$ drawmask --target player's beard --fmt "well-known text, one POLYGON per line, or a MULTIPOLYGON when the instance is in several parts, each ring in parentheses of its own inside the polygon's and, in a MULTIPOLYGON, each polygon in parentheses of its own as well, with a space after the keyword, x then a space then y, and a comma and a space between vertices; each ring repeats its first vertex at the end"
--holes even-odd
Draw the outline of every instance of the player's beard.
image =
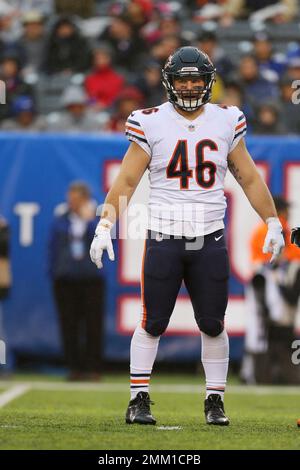
POLYGON ((177 98, 177 102, 176 103, 180 108, 185 110, 188 111, 194 111, 200 108, 203 104, 202 100, 205 94, 205 90, 201 89, 202 90, 196 90, 188 91, 184 90, 180 91, 175 91, 175 94, 177 98))

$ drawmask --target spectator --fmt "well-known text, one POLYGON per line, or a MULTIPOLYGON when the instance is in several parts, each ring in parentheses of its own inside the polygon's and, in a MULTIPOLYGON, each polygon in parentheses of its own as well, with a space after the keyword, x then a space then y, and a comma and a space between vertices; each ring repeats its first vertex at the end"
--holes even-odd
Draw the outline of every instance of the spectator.
POLYGON ((284 128, 286 134, 300 134, 300 121, 299 102, 298 105, 295 101, 294 96, 296 94, 299 101, 299 91, 297 92, 292 86, 293 80, 290 76, 286 74, 280 82, 281 99, 280 104, 280 110, 281 108, 280 116, 282 124, 284 128))
POLYGON ((7 1, 3 0, 0 0, 0 39, 6 43, 10 43, 15 41, 20 38, 21 32, 21 26, 20 22, 18 18, 19 14, 17 9, 7 1))
POLYGON ((287 63, 290 59, 299 58, 300 56, 300 43, 299 41, 297 42, 292 42, 287 44, 287 48, 286 53, 287 63))
POLYGON ((87 97, 83 89, 77 86, 71 86, 64 91, 61 102, 63 110, 57 113, 51 113, 47 118, 47 130, 55 132, 93 132, 100 131, 109 117, 104 113, 97 113, 87 108, 87 97))
POLYGON ((287 73, 291 78, 293 80, 300 80, 300 54, 298 57, 296 56, 289 59, 288 58, 287 67, 287 73))
POLYGON ((254 109, 257 103, 268 100, 277 100, 279 92, 277 85, 273 83, 268 81, 260 75, 258 65, 256 59, 250 55, 246 55, 240 60, 239 71, 239 79, 244 90, 245 98, 245 102, 250 108, 254 109))
POLYGON ((23 17, 23 25, 24 31, 19 43, 23 51, 24 60, 27 72, 36 72, 40 71, 43 63, 45 51, 46 36, 44 22, 44 17, 37 11, 33 11, 26 13, 23 17))
POLYGON ((254 50, 254 56, 257 61, 261 75, 267 79, 274 82, 278 81, 285 71, 286 67, 286 59, 284 54, 274 54, 271 39, 265 31, 262 31, 255 34, 253 42, 254 50))
POLYGON ((111 23, 100 36, 99 40, 109 43, 112 47, 114 51, 114 61, 115 65, 124 69, 125 70, 137 71, 141 61, 142 55, 145 52, 146 46, 143 40, 128 19, 126 15, 122 15, 117 17, 113 17, 111 23))
POLYGON ((56 23, 53 28, 46 48, 45 56, 45 69, 49 74, 60 73, 73 73, 87 71, 91 64, 91 53, 89 44, 81 35, 74 22, 69 17, 61 17, 56 23))
POLYGON ((173 13, 169 12, 171 13, 166 13, 162 15, 159 22, 159 26, 160 38, 176 35, 180 36, 181 34, 181 27, 182 29, 180 18, 177 14, 173 13))
POLYGON ((6 104, 0 106, 0 119, 12 117, 13 115, 11 106, 13 101, 19 96, 24 95, 33 97, 33 90, 30 85, 25 83, 21 76, 20 71, 20 60, 14 56, 10 56, 10 55, 3 58, 0 64, 0 79, 4 81, 6 85, 6 104))
POLYGON ((153 107, 157 105, 165 100, 165 92, 161 82, 161 69, 160 64, 153 60, 146 63, 143 71, 136 81, 135 84, 139 89, 145 98, 144 107, 153 107))
POLYGON ((110 120, 107 125, 107 130, 118 132, 124 132, 125 127, 125 123, 128 117, 134 109, 138 109, 143 108, 144 98, 140 91, 136 87, 128 86, 122 90, 116 102, 116 109, 110 120))
POLYGON ((174 51, 182 45, 182 41, 181 41, 180 37, 172 35, 173 36, 168 36, 160 40, 153 44, 151 48, 151 54, 152 58, 156 61, 163 67, 169 56, 174 53, 174 51))
POLYGON ((196 43, 196 47, 197 47, 208 55, 214 64, 216 68, 218 74, 223 80, 227 80, 233 72, 234 68, 233 64, 229 58, 226 55, 225 51, 221 48, 219 44, 215 33, 210 31, 204 31, 198 38, 196 43))
POLYGON ((153 9, 153 4, 152 0, 129 0, 125 8, 126 14, 131 24, 138 30, 148 22, 151 16, 153 9))
POLYGON ((22 59, 22 51, 17 41, 20 36, 22 31, 20 22, 18 19, 18 12, 14 7, 4 0, 0 0, 0 60, 2 60, 4 56, 9 54, 14 55, 20 59, 22 59))
POLYGON ((95 208, 91 199, 89 187, 84 182, 74 182, 69 186, 67 199, 68 204, 64 213, 56 216, 52 225, 49 248, 50 260, 50 274, 52 282, 54 296, 58 312, 65 359, 66 364, 69 370, 69 380, 79 380, 85 378, 99 380, 102 369, 103 323, 104 319, 104 283, 103 274, 90 262, 89 253, 89 247, 92 240, 97 223, 95 216, 95 208))
POLYGON ((46 124, 45 119, 41 116, 37 116, 34 105, 32 97, 28 96, 19 96, 12 102, 12 106, 11 108, 13 117, 12 119, 4 120, 1 126, 1 130, 12 131, 42 131, 46 129, 46 124))
POLYGON ((149 23, 144 27, 142 32, 148 44, 152 44, 166 37, 173 36, 181 36, 181 22, 179 16, 171 12, 167 12, 162 14, 161 14, 156 22, 149 23))
POLYGON ((254 134, 276 135, 283 134, 283 128, 281 124, 280 117, 279 107, 274 103, 264 103, 258 107, 256 114, 256 118, 254 122, 253 129, 254 134))
POLYGON ((237 82, 231 81, 226 84, 224 91, 224 96, 222 100, 222 105, 229 106, 236 106, 242 110, 243 112, 244 110, 244 99, 242 86, 237 82))
POLYGON ((102 44, 94 50, 93 63, 93 71, 86 77, 85 86, 87 92, 92 102, 95 102, 101 108, 110 107, 123 87, 124 82, 124 78, 113 69, 112 62, 113 51, 110 46, 102 44))

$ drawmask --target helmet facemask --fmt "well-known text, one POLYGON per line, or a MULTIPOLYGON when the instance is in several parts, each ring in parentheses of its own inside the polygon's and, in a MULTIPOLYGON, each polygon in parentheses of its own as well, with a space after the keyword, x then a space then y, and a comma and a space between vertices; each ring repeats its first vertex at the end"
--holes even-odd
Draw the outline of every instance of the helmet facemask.
POLYGON ((215 72, 200 73, 198 70, 189 70, 185 71, 181 71, 176 73, 169 73, 163 70, 163 77, 162 81, 165 88, 166 88, 169 100, 177 107, 185 111, 195 111, 199 109, 211 99, 212 87, 215 81, 215 72), (204 82, 204 86, 195 87, 191 90, 176 90, 174 84, 176 78, 184 78, 182 77, 201 78, 204 82))

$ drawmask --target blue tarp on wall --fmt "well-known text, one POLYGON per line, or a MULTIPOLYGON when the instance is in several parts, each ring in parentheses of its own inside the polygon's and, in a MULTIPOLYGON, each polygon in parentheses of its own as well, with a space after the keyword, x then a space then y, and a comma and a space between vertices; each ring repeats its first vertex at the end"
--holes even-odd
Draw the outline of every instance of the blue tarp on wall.
MULTIPOLYGON (((0 162, 0 211, 9 221, 12 231, 12 248, 13 286, 10 297, 4 304, 4 315, 7 344, 15 351, 47 355, 55 355, 60 353, 60 340, 47 270, 47 238, 55 206, 64 201, 67 187, 72 180, 80 179, 88 182, 97 201, 102 202, 105 196, 103 184, 104 164, 106 160, 121 159, 129 144, 122 136, 77 135, 67 136, 57 135, 15 134, 0 134, 1 151, 0 162), (32 209, 37 213, 30 219, 32 223, 32 240, 20 203, 33 203, 32 209), (21 212, 23 216, 23 231, 29 238, 24 247, 20 242, 21 212)), ((273 192, 280 193, 283 188, 283 166, 286 161, 300 161, 300 138, 264 138, 248 138, 248 147, 255 160, 270 161, 270 185, 273 192)), ((122 287, 118 284, 116 263, 106 263, 104 274, 107 280, 106 339, 106 357, 112 359, 128 359, 130 337, 117 335, 115 314, 118 294, 125 291, 138 294, 138 287, 122 287)), ((161 357, 191 359, 199 355, 199 339, 195 337, 169 337, 162 340, 160 350, 161 357)), ((243 294, 243 287, 237 279, 231 278, 231 292, 236 295, 243 294)), ((240 357, 242 342, 235 340, 232 344, 232 357, 240 357)))

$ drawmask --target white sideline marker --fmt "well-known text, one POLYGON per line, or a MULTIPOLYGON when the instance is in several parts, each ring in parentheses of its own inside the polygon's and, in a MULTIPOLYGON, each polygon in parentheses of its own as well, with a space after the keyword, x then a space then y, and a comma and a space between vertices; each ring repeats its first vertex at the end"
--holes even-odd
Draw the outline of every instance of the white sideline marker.
POLYGON ((155 429, 160 430, 165 430, 169 431, 178 430, 182 430, 182 427, 180 426, 160 426, 155 429))
POLYGON ((8 403, 21 396, 30 390, 30 385, 26 385, 24 384, 22 385, 18 385, 14 386, 1 394, 0 395, 0 408, 1 408, 8 404, 8 403))

